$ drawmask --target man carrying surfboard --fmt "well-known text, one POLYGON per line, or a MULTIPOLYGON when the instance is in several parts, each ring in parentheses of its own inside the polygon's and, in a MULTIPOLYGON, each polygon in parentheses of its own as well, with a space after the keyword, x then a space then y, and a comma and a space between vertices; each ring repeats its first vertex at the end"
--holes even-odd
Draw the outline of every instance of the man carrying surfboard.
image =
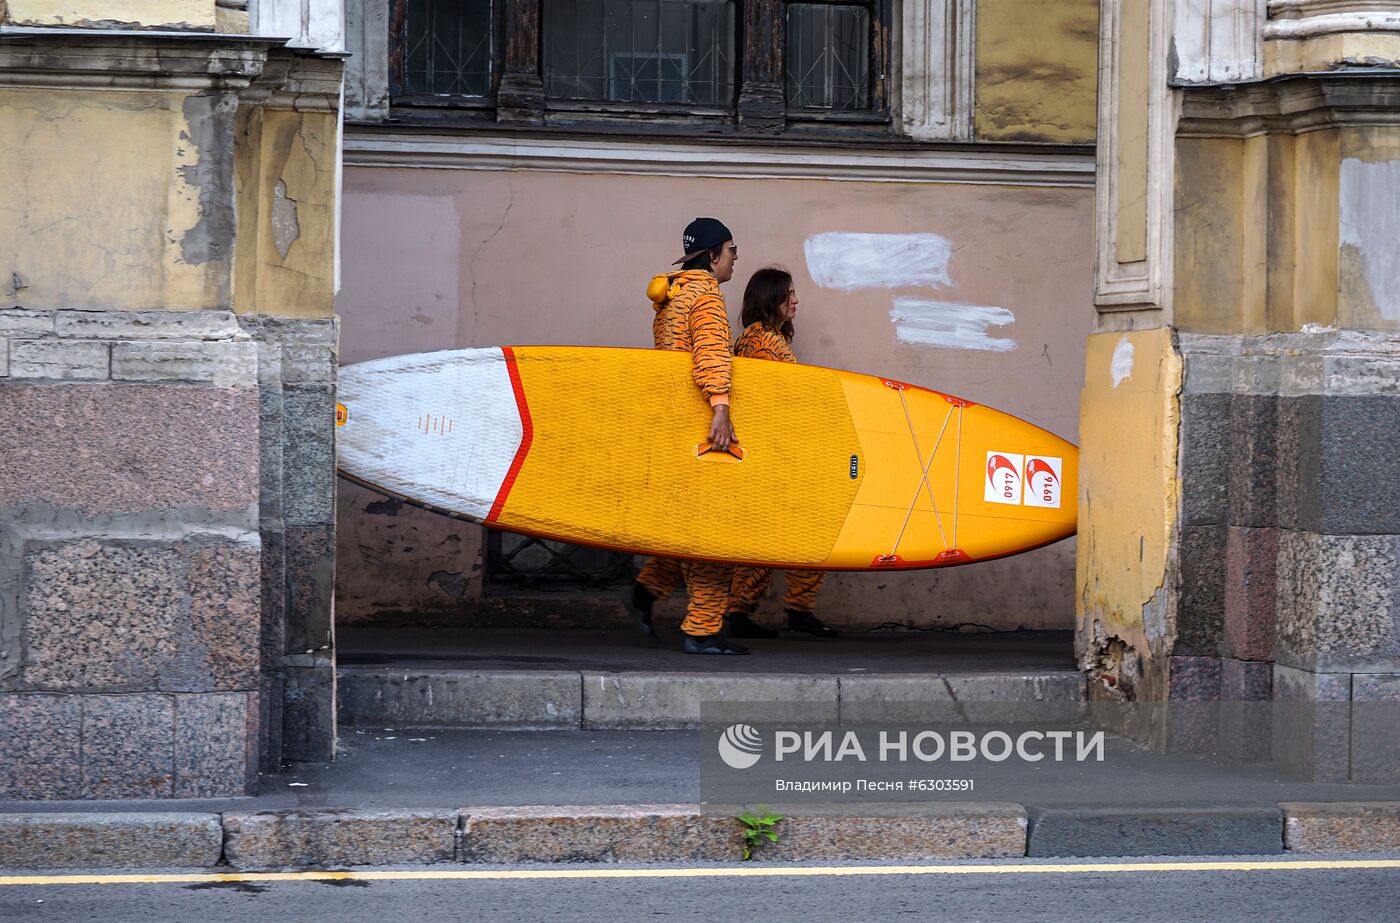
MULTIPOLYGON (((686 226, 682 236, 683 257, 675 261, 682 269, 654 276, 646 291, 654 309, 652 332, 656 349, 690 352, 693 362, 692 378, 713 409, 708 441, 715 451, 724 451, 737 441, 729 412, 732 353, 728 315, 720 285, 731 280, 738 251, 731 232, 716 218, 699 217, 686 226)), ((656 601, 669 595, 683 580, 689 595, 687 614, 682 626, 687 654, 748 654, 748 648, 729 643, 722 634, 734 566, 717 562, 651 558, 624 599, 637 627, 655 640, 651 611, 656 601)))

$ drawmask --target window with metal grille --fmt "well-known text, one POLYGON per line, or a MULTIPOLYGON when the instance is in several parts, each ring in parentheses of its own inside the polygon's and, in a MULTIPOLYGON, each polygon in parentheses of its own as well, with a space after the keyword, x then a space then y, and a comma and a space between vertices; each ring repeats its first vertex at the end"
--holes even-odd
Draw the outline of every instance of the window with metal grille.
POLYGON ((637 573, 634 556, 613 551, 494 531, 487 532, 486 565, 486 582, 489 587, 500 589, 565 590, 603 590, 625 586, 637 573))
POLYGON ((646 120, 710 126, 731 122, 742 130, 782 131, 786 124, 869 127, 889 125, 888 78, 893 0, 432 0, 390 0, 390 100, 400 116, 419 117, 434 121, 452 118, 453 108, 464 118, 571 125, 584 121, 646 120))
POLYGON ((543 16, 545 94, 549 97, 622 102, 668 102, 726 106, 733 102, 735 21, 733 0, 545 0, 543 16))
POLYGON ((400 23, 401 93, 406 96, 463 97, 487 98, 492 88, 493 64, 495 56, 492 0, 402 0, 400 23))
POLYGON ((787 6, 786 41, 786 94, 789 107, 843 110, 861 110, 869 107, 871 22, 870 10, 864 6, 844 4, 792 3, 787 6))

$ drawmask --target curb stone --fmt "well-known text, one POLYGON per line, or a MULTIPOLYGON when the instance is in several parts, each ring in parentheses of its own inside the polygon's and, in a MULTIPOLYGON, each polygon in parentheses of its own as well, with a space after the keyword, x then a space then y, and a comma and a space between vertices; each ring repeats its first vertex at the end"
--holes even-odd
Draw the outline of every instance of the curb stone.
POLYGON ((1301 803, 1281 803, 1284 816, 1284 836, 1286 848, 1291 852, 1316 854, 1383 853, 1400 851, 1400 804, 1375 802, 1301 803))
POLYGON ((219 814, 163 812, 139 813, 88 813, 0 814, 0 868, 110 868, 205 867, 220 863, 223 832, 219 814))
POLYGON ((240 869, 333 866, 433 864, 455 860, 459 816, 457 811, 365 811, 322 809, 233 813, 223 815, 224 859, 229 865, 240 869))
MULTIPOLYGON (((100 869, 205 868, 223 864, 242 870, 457 863, 588 862, 671 863, 740 861, 743 840, 737 805, 662 804, 644 805, 466 807, 456 810, 369 811, 326 809, 213 813, 152 812, 0 813, 0 869, 100 869)), ((1277 806, 1202 808, 1024 808, 1018 804, 986 802, 937 805, 855 805, 794 807, 779 825, 780 843, 762 846, 753 856, 758 861, 906 860, 977 858, 1183 855, 1370 854, 1400 851, 1400 803, 1286 803, 1277 806)))
POLYGON ((1031 807, 1027 854, 1032 857, 1049 857, 1272 855, 1284 852, 1282 809, 1276 806, 1221 807, 1215 808, 1168 808, 1101 807, 1046 808, 1031 807))

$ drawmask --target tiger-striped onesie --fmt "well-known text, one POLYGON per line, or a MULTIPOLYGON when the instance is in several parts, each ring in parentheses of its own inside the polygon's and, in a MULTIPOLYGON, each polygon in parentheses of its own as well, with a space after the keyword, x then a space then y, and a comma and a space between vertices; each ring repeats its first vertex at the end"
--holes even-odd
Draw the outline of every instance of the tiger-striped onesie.
MULTIPOLYGON (((687 270, 653 277, 647 292, 655 311, 652 327, 656 349, 690 352, 693 358, 693 380, 712 405, 728 404, 731 378, 730 330, 726 306, 716 278, 706 270, 687 270)), ((666 598, 684 581, 690 600, 681 631, 692 636, 709 636, 720 632, 727 609, 734 565, 705 561, 680 561, 657 557, 649 559, 640 571, 636 580, 658 600, 666 598)))
MULTIPOLYGON (((734 355, 744 357, 796 363, 796 359, 786 339, 760 322, 756 322, 745 329, 734 346, 734 355)), ((729 607, 730 611, 751 612, 772 581, 772 569, 737 566, 732 580, 729 607)), ((786 587, 784 605, 786 609, 808 612, 815 610, 815 597, 826 575, 820 571, 785 571, 786 587)))

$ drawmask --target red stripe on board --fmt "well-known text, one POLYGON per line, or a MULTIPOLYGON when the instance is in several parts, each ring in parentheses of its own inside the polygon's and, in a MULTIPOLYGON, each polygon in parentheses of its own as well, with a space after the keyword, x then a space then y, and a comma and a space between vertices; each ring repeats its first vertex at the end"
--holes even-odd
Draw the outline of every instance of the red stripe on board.
POLYGON ((500 514, 531 446, 533 435, 532 422, 513 350, 508 347, 503 347, 502 352, 505 359, 522 426, 522 439, 485 522, 490 523, 496 521, 500 514))

